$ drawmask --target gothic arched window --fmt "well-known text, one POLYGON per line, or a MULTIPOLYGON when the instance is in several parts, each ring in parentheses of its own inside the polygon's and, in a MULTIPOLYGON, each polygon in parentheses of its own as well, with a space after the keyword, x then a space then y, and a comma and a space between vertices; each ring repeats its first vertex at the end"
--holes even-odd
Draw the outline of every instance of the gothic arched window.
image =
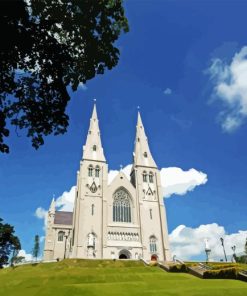
POLYGON ((96 145, 93 145, 93 151, 96 151, 97 148, 96 145))
POLYGON ((95 177, 97 177, 98 179, 100 170, 99 166, 96 166, 95 171, 95 177))
POLYGON ((151 171, 149 174, 149 182, 152 183, 153 183, 153 173, 151 171))
POLYGON ((157 251, 157 240, 155 236, 151 236, 149 240, 150 252, 152 253, 156 253, 157 251))
POLYGON ((91 164, 88 168, 88 176, 91 177, 93 176, 93 167, 91 164))
POLYGON ((147 174, 145 170, 143 173, 143 182, 147 182, 147 174))
POLYGON ((146 159, 147 157, 147 152, 143 152, 145 153, 143 154, 146 159))
POLYGON ((113 198, 113 221, 116 222, 131 222, 131 214, 130 197, 126 190, 122 189, 117 190, 114 195, 113 198))
POLYGON ((65 234, 63 231, 59 231, 58 234, 58 241, 62 242, 63 240, 63 238, 65 234))

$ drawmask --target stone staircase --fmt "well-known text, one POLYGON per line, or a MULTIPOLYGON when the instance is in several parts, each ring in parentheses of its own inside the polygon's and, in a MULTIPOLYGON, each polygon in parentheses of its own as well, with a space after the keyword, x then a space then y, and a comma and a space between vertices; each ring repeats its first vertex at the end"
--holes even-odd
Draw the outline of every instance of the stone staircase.
POLYGON ((247 270, 242 270, 244 271, 240 271, 238 274, 238 278, 239 280, 247 282, 247 270))
POLYGON ((190 274, 191 274, 200 278, 203 278, 204 272, 212 269, 211 267, 207 265, 202 263, 198 263, 197 265, 193 266, 187 267, 190 274))

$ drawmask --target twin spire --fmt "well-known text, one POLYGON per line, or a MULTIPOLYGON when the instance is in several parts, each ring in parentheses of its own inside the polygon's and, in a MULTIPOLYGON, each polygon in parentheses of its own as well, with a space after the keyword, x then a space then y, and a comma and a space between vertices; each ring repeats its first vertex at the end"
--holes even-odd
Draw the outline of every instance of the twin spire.
POLYGON ((93 160, 102 162, 106 162, 102 145, 101 140, 99 127, 97 114, 96 105, 95 103, 94 105, 92 115, 90 120, 90 124, 88 133, 85 146, 83 146, 83 160, 87 159, 88 160, 93 160))
MULTIPOLYGON (((100 133, 97 114, 96 107, 94 103, 93 112, 90 120, 90 124, 85 146, 83 146, 83 160, 87 159, 88 160, 93 160, 97 161, 106 162, 101 141, 100 133)), ((134 166, 143 166, 157 168, 157 166, 152 156, 149 148, 147 136, 146 136, 139 110, 138 110, 138 116, 136 130, 136 136, 134 152, 133 154, 134 158, 134 166)))
POLYGON ((145 130, 142 121, 141 116, 139 110, 138 112, 138 116, 136 130, 136 135, 134 153, 133 152, 134 160, 134 165, 137 166, 143 166, 157 168, 157 166, 152 156, 149 148, 148 139, 145 133, 145 130))

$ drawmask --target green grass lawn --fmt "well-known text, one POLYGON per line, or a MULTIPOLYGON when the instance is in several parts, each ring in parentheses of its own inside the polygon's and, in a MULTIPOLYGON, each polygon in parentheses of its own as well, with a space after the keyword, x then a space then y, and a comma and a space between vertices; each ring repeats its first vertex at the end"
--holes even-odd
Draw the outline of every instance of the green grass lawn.
POLYGON ((184 273, 168 273, 157 267, 150 267, 144 266, 141 262, 127 261, 107 261, 93 260, 89 261, 85 260, 71 260, 62 261, 57 263, 52 263, 20 266, 13 269, 9 268, 0 270, 0 296, 10 296, 15 295, 19 296, 50 295, 69 296, 76 295, 84 296, 88 295, 93 296, 102 295, 121 296, 134 295, 147 296, 154 295, 158 296, 163 295, 172 295, 195 296, 199 295, 216 296, 220 295, 229 296, 247 295, 247 283, 235 280, 203 280, 184 273))

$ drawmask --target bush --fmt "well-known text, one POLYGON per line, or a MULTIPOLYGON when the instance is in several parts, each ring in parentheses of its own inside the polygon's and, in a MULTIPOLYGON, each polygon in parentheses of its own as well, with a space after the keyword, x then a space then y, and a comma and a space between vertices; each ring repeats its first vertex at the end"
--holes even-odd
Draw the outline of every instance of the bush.
POLYGON ((219 270, 227 268, 235 268, 237 267, 236 263, 219 263, 221 264, 213 263, 215 264, 210 263, 206 265, 210 266, 213 270, 219 270))
POLYGON ((150 261, 149 264, 151 266, 157 266, 158 264, 158 262, 156 261, 150 261))
POLYGON ((177 265, 173 265, 169 266, 169 271, 172 272, 186 272, 188 271, 186 265, 184 264, 175 264, 177 265))
POLYGON ((237 269, 234 267, 231 267, 222 269, 214 270, 209 270, 204 272, 203 277, 203 278, 210 279, 236 279, 237 277, 237 269))
POLYGON ((236 257, 236 262, 239 263, 247 263, 247 255, 241 255, 243 256, 236 257))

